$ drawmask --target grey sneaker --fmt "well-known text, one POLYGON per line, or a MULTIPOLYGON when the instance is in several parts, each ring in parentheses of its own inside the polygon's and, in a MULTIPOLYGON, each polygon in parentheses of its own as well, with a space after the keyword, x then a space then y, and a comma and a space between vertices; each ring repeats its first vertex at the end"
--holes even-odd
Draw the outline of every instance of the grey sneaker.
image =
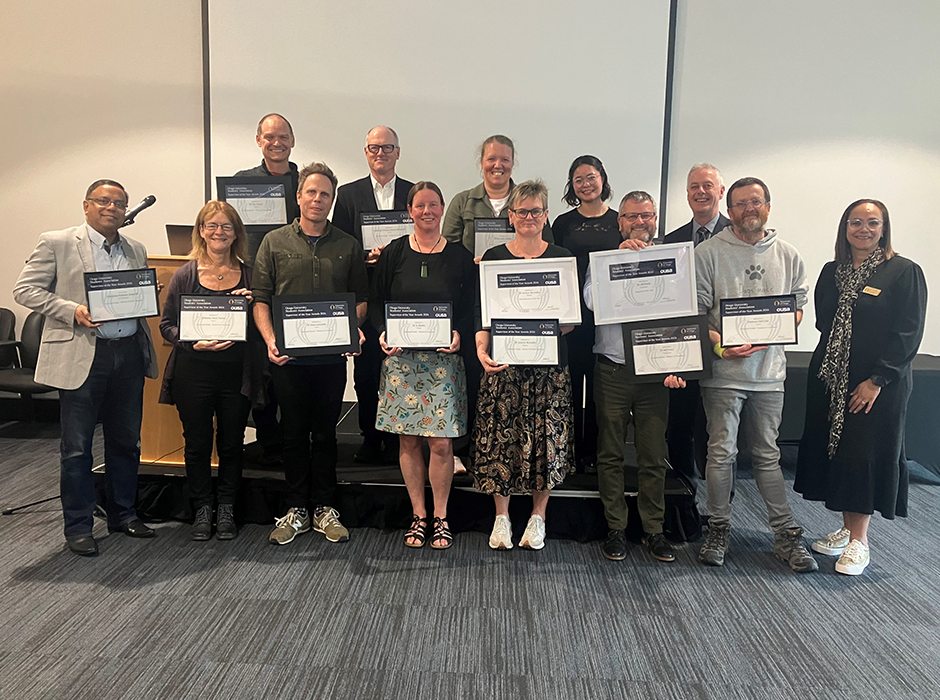
POLYGON ((333 542, 346 542, 349 538, 349 531, 339 522, 339 513, 331 507, 320 506, 315 509, 313 520, 313 526, 316 531, 323 533, 328 541, 333 542))
POLYGON ((818 564, 803 543, 803 528, 795 527, 776 532, 773 550, 775 556, 788 564, 793 571, 799 573, 812 572, 818 570, 818 564))
POLYGON ((848 575, 857 575, 861 574, 870 562, 870 557, 869 548, 858 540, 852 540, 842 553, 835 566, 835 570, 840 573, 848 575))
POLYGON ((730 529, 730 525, 709 525, 708 533, 705 541, 699 553, 698 558, 701 563, 710 566, 722 566, 729 547, 730 529))
POLYGON ((286 515, 281 518, 276 520, 276 526, 269 537, 269 541, 274 544, 285 545, 293 541, 296 535, 308 532, 311 527, 311 521, 306 509, 293 507, 289 509, 286 515))
POLYGON ((827 555, 840 555, 850 542, 850 531, 843 527, 837 531, 827 534, 824 538, 814 541, 811 546, 813 550, 819 553, 827 555))
POLYGON ((212 509, 211 505, 205 505, 198 508, 191 528, 190 535, 191 539, 195 541, 206 541, 211 539, 212 531, 212 509))
POLYGON ((218 508, 216 530, 216 537, 220 540, 228 540, 233 539, 237 536, 238 532, 233 513, 233 505, 229 504, 219 504, 218 508))

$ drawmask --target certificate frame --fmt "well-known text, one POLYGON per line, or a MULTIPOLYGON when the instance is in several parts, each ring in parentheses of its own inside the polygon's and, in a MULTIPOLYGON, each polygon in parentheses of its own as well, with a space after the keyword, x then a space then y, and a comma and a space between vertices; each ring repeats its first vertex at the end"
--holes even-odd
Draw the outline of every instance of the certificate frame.
POLYGON ((356 354, 360 351, 358 324, 356 313, 356 298, 354 293, 336 293, 332 294, 284 295, 274 297, 272 307, 275 336, 277 347, 280 354, 290 357, 300 357, 324 355, 338 355, 348 353, 356 354), (294 305, 317 304, 337 304, 345 302, 349 333, 349 343, 338 343, 334 345, 295 347, 286 347, 284 316, 294 305))
MULTIPOLYGON (((390 347, 398 347, 411 350, 435 350, 441 347, 449 348, 453 341, 453 305, 449 302, 386 302, 385 307, 386 329, 386 344, 390 347), (395 320, 389 314, 416 312, 431 314, 436 319, 446 320, 447 333, 446 342, 436 343, 433 338, 427 337, 426 332, 420 330, 410 333, 406 327, 398 328, 398 324, 390 324, 390 320, 395 320), (409 339, 408 335, 414 336, 409 339)), ((407 326, 404 322, 400 326, 407 326)))
POLYGON ((500 278, 505 276, 529 279, 532 275, 541 274, 554 282, 550 285, 535 285, 559 288, 558 306, 559 318, 555 319, 561 325, 581 325, 580 287, 575 257, 559 257, 510 260, 481 261, 479 267, 482 321, 484 329, 490 328, 492 317, 531 320, 545 319, 552 316, 544 301, 547 294, 529 294, 525 296, 512 290, 532 289, 531 285, 500 287, 500 278), (554 275, 553 279, 543 275, 554 275))
POLYGON ((156 268, 149 268, 88 272, 84 272, 84 285, 89 313, 93 323, 97 323, 155 317, 160 315, 159 298, 157 283, 156 268), (116 283, 126 284, 128 289, 146 287, 152 291, 143 290, 139 301, 129 301, 131 308, 124 309, 98 298, 104 289, 89 289, 105 282, 110 278, 116 283))
POLYGON ((180 299, 178 326, 180 331, 179 340, 186 342, 197 342, 203 340, 211 340, 241 342, 247 342, 248 318, 250 311, 250 305, 247 297, 238 295, 181 294, 180 299), (201 314, 229 314, 233 323, 225 332, 217 334, 199 333, 199 325, 198 316, 192 319, 192 326, 197 332, 192 335, 188 333, 190 323, 184 323, 184 314, 201 314), (218 306, 218 309, 191 309, 186 306, 200 304, 207 306, 218 306), (227 310, 221 307, 226 305, 230 307, 237 306, 238 310, 227 310), (236 320, 235 315, 243 316, 240 322, 236 320))
POLYGON ((648 246, 640 250, 621 249, 592 252, 589 257, 595 325, 603 325, 633 322, 646 319, 665 319, 697 315, 698 309, 693 242, 684 242, 673 244, 648 246))
MULTIPOLYGON (((358 212, 363 248, 367 252, 376 247, 383 247, 391 242, 404 235, 409 235, 413 230, 413 221, 406 210, 384 210, 380 211, 358 212), (392 237, 388 236, 384 243, 377 245, 369 245, 366 240, 367 230, 371 236, 373 226, 380 227, 401 227, 402 232, 392 237)), ((379 242, 375 240, 369 242, 379 242)))
POLYGON ((296 197, 296 192, 292 191, 293 187, 290 176, 216 176, 217 198, 228 203, 239 212, 248 233, 267 232, 289 224, 289 209, 288 202, 290 197, 296 197), (272 197, 272 199, 280 199, 283 204, 283 217, 277 217, 285 220, 281 223, 271 222, 263 223, 251 222, 251 217, 246 215, 233 202, 237 198, 233 197, 230 188, 241 187, 263 187, 269 189, 282 188, 284 193, 284 197, 272 197))
POLYGON ((481 257, 486 251, 501 244, 498 242, 491 245, 483 245, 488 237, 494 236, 498 239, 507 236, 505 243, 514 238, 515 234, 514 230, 508 218, 500 217, 476 217, 473 219, 474 241, 474 257, 481 257))
POLYGON ((675 375, 687 380, 691 379, 698 380, 712 377, 712 365, 714 358, 709 337, 709 326, 706 314, 662 319, 650 319, 622 324, 623 331, 626 368, 634 383, 661 383, 670 375, 675 375), (635 332, 654 331, 666 328, 696 328, 699 338, 698 346, 702 360, 702 369, 697 371, 667 371, 653 373, 637 372, 637 357, 635 357, 635 332))
POLYGON ((560 327, 556 320, 548 319, 535 320, 523 319, 504 319, 494 318, 491 327, 490 356, 495 363, 513 366, 558 366, 560 359, 560 327), (511 338, 513 337, 535 337, 546 338, 551 337, 553 341, 552 353, 546 357, 541 357, 533 362, 524 362, 513 356, 515 350, 508 344, 504 347, 502 343, 497 343, 497 338, 511 338), (523 327, 534 332, 525 334, 501 333, 501 328, 508 325, 523 327))
POLYGON ((797 344, 798 340, 798 326, 796 315, 798 311, 795 294, 784 294, 749 297, 719 299, 719 315, 721 340, 723 347, 737 347, 747 344, 764 346, 797 344), (788 303, 790 310, 781 313, 781 317, 785 315, 792 320, 792 337, 788 334, 790 327, 789 323, 777 330, 776 338, 754 342, 748 341, 735 335, 736 329, 732 329, 726 326, 726 310, 731 306, 737 304, 744 304, 750 306, 766 306, 769 310, 764 313, 755 313, 733 314, 738 318, 743 318, 747 316, 770 316, 775 313, 769 309, 782 308, 788 303))

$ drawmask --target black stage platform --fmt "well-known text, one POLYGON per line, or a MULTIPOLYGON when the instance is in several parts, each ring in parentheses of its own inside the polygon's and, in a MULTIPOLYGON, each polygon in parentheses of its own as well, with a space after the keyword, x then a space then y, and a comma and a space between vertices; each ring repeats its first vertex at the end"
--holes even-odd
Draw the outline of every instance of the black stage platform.
MULTIPOLYGON (((353 456, 360 443, 355 404, 347 404, 338 427, 338 510, 346 527, 370 527, 405 530, 413 514, 398 466, 367 466, 354 463, 353 456)), ((596 475, 575 473, 554 489, 548 506, 547 529, 549 537, 590 541, 606 537, 607 529, 597 491, 596 475)), ((271 523, 285 512, 283 472, 276 468, 265 468, 258 464, 259 446, 254 442, 246 447, 246 466, 235 514, 240 523, 271 523)), ((182 467, 156 467, 142 464, 140 470, 138 512, 145 521, 191 520, 193 516, 182 467)), ((495 513, 492 498, 474 490, 470 476, 456 475, 449 504, 449 521, 454 532, 473 530, 489 533, 495 513)), ((694 540, 700 536, 699 518, 691 490, 679 474, 669 471, 666 486, 666 535, 677 541, 694 540)), ((629 534, 638 541, 642 534, 636 507, 636 472, 633 445, 627 442, 625 489, 631 509, 629 534)), ((510 513, 517 536, 522 534, 531 508, 531 497, 512 498, 510 513)))

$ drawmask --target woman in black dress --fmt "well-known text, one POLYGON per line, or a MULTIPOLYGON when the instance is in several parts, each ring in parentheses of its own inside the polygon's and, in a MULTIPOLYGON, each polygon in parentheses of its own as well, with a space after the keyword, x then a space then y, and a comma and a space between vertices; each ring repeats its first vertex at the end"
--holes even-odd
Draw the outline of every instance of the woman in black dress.
MULTIPOLYGON (((512 548, 509 502, 511 494, 532 494, 533 510, 520 543, 523 548, 540 549, 544 546, 546 509, 551 489, 561 483, 568 473, 574 471, 571 389, 564 338, 559 338, 559 364, 555 366, 510 366, 497 364, 490 355, 490 331, 483 328, 481 316, 477 321, 476 345, 478 357, 485 371, 480 387, 476 420, 473 429, 473 458, 469 469, 479 490, 495 497, 496 516, 489 542, 490 548, 507 550, 512 548)), ((571 257, 570 251, 542 240, 541 232, 548 215, 547 190, 541 181, 528 181, 516 186, 509 198, 509 214, 516 236, 508 243, 489 249, 483 256, 483 261, 571 257)), ((561 333, 569 333, 573 326, 562 326, 561 333)))
MULTIPOLYGON (((603 163, 593 155, 584 155, 575 159, 569 168, 568 179, 563 199, 572 209, 557 217, 551 226, 556 244, 569 250, 577 259, 579 285, 583 289, 590 253, 616 249, 622 240, 618 225, 618 213, 606 204, 612 193, 603 163)), ((575 454, 579 471, 585 471, 595 466, 597 455, 597 439, 598 431, 593 393, 595 356, 593 351, 595 327, 593 313, 582 301, 582 323, 566 337, 572 385, 572 398, 574 406, 574 428, 575 454)))
POLYGON ((476 295, 477 269, 470 252, 457 243, 450 243, 442 237, 440 227, 444 209, 441 190, 433 182, 418 182, 412 187, 407 200, 409 214, 414 221, 414 234, 396 239, 386 246, 376 266, 369 306, 372 323, 379 333, 379 344, 385 354, 380 381, 376 429, 399 435, 400 465, 413 509, 412 523, 405 535, 405 546, 422 547, 427 538, 428 516, 425 500, 425 482, 429 476, 434 500, 434 515, 431 527, 431 548, 448 549, 454 542, 447 519, 448 499, 454 472, 453 439, 467 433, 467 390, 464 361, 458 353, 463 339, 471 336, 473 324, 473 301, 476 295), (414 350, 388 346, 386 342, 385 303, 394 302, 451 302, 453 312, 452 345, 436 350, 414 350), (423 438, 429 441, 430 461, 426 469, 422 452, 423 438))
POLYGON ((906 411, 912 385, 911 363, 917 353, 924 331, 927 291, 923 272, 917 264, 896 254, 892 247, 889 215, 884 203, 866 198, 850 204, 839 223, 834 260, 824 266, 815 289, 816 324, 821 336, 808 371, 806 416, 794 488, 808 500, 823 501, 828 509, 843 512, 843 527, 811 545, 816 552, 840 556, 835 571, 850 575, 860 575, 870 561, 867 535, 871 516, 876 509, 886 518, 907 517, 908 477, 904 444, 906 411))

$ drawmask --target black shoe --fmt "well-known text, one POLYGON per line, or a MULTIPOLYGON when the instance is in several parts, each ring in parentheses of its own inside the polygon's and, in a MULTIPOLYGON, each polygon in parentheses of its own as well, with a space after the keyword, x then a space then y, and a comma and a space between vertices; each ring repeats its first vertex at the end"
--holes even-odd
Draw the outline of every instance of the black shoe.
POLYGON ((123 523, 117 528, 113 528, 109 526, 109 532, 122 532, 126 535, 133 538, 151 538, 156 536, 156 531, 146 526, 138 517, 133 520, 123 523))
POLYGON ((400 459, 400 455, 399 446, 396 441, 395 443, 385 445, 381 452, 380 460, 383 465, 399 465, 400 459))
POLYGON ((354 462, 362 464, 368 464, 377 465, 383 463, 383 455, 380 442, 376 442, 369 440, 363 442, 354 457, 354 462))
POLYGON ((673 547, 661 532, 650 535, 644 535, 643 540, 652 556, 659 561, 667 562, 671 562, 675 560, 675 552, 673 547))
POLYGON ((605 557, 610 560, 619 561, 625 559, 627 551, 627 544, 624 530, 611 529, 608 534, 607 540, 603 546, 602 550, 605 557))
POLYGON ((238 532, 233 513, 233 506, 230 504, 219 504, 218 509, 216 531, 217 540, 230 540, 237 537, 238 532))
POLYGON ((97 543, 92 535, 88 535, 70 536, 66 537, 68 549, 74 553, 81 556, 92 557, 97 556, 99 552, 97 543))
POLYGON ((205 505, 198 508, 190 532, 191 539, 195 541, 206 541, 211 539, 212 531, 212 509, 211 505, 205 505))

